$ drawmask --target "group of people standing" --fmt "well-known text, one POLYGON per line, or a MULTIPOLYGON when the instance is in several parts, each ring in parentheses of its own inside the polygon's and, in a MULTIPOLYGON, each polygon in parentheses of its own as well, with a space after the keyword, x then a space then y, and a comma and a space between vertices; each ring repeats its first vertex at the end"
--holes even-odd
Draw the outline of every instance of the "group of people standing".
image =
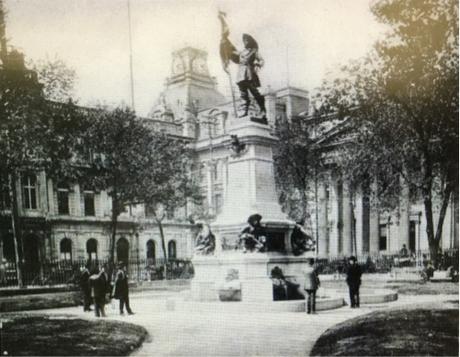
POLYGON ((83 300, 83 309, 85 312, 92 311, 91 304, 94 303, 95 317, 106 317, 105 306, 109 299, 115 298, 119 300, 119 307, 120 315, 124 315, 124 309, 126 308, 127 313, 130 315, 134 314, 130 307, 129 300, 129 292, 128 277, 124 263, 119 263, 114 279, 112 283, 107 272, 107 265, 102 265, 90 272, 90 264, 84 267, 80 277, 80 284, 83 300))
MULTIPOLYGON (((314 266, 314 259, 310 258, 306 269, 305 270, 305 279, 304 286, 306 302, 306 312, 309 314, 316 313, 316 293, 320 285, 320 282, 317 271, 314 266)), ((357 263, 356 257, 352 256, 348 259, 348 265, 346 273, 346 281, 349 289, 350 303, 350 308, 359 308, 360 305, 359 290, 361 283, 361 278, 362 272, 360 267, 357 263)))

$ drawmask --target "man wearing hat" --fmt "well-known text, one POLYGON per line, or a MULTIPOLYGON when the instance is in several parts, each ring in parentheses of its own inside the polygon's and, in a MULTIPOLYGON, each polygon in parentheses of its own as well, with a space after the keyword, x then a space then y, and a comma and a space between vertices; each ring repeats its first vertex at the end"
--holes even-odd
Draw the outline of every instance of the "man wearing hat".
POLYGON ((235 62, 239 65, 237 76, 237 84, 240 92, 240 96, 243 102, 243 113, 239 116, 242 117, 247 116, 250 104, 249 91, 259 106, 261 115, 265 116, 266 112, 265 105, 265 99, 260 93, 258 89, 260 86, 260 82, 258 72, 264 64, 264 60, 260 55, 258 49, 258 44, 252 36, 248 34, 243 34, 244 50, 240 52, 238 57, 235 62))
POLYGON ((80 281, 79 281, 83 299, 83 312, 92 311, 90 307, 91 303, 91 296, 90 277, 91 275, 89 269, 89 263, 88 263, 82 268, 80 276, 80 281))
POLYGON ((362 273, 360 268, 356 261, 357 261, 356 257, 352 256, 349 259, 349 265, 347 271, 347 276, 346 281, 349 287, 350 303, 351 308, 359 308, 360 301, 359 300, 359 290, 361 283, 361 277, 362 273))
POLYGON ((255 251, 262 251, 265 249, 266 239, 266 233, 264 229, 261 225, 262 216, 258 214, 253 214, 247 219, 248 226, 243 229, 239 236, 239 242, 243 244, 243 252, 245 253, 248 251, 252 252, 255 251))
POLYGON ((129 292, 128 279, 123 262, 118 263, 118 270, 116 274, 116 277, 113 290, 113 294, 112 294, 115 299, 119 299, 120 315, 124 315, 124 308, 126 305, 126 309, 129 315, 133 315, 134 314, 131 309, 129 303, 129 292))

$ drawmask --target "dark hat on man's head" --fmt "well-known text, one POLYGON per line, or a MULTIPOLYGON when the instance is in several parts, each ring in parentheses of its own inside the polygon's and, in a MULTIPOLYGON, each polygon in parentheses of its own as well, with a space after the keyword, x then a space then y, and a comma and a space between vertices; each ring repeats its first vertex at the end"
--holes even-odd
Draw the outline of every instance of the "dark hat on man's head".
POLYGON ((357 260, 358 259, 354 256, 350 256, 348 260, 351 261, 352 261, 356 262, 357 260))
POLYGON ((258 49, 258 44, 257 42, 251 35, 247 34, 243 34, 242 37, 244 41, 245 39, 249 42, 248 45, 249 48, 258 49))
POLYGON ((250 216, 249 217, 247 221, 249 224, 255 221, 260 222, 262 218, 263 217, 259 214, 254 214, 250 216))

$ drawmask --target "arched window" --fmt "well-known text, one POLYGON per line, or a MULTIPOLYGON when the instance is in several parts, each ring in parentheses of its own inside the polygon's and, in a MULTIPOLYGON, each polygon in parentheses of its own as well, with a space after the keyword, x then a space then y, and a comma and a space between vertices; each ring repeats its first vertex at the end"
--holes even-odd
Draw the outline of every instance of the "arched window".
POLYGON ((60 254, 61 260, 67 261, 71 261, 72 259, 72 242, 69 238, 65 238, 61 240, 60 245, 60 254))
POLYGON ((146 257, 149 262, 153 262, 154 261, 156 257, 155 258, 156 253, 155 244, 154 240, 151 239, 147 241, 146 246, 146 257))
POLYGON ((88 260, 97 260, 97 240, 93 238, 92 238, 87 241, 86 246, 87 250, 88 260))
POLYGON ((176 242, 173 240, 168 242, 168 258, 171 259, 176 259, 177 255, 176 246, 176 242))
POLYGON ((119 262, 123 262, 124 264, 128 264, 129 256, 129 243, 127 239, 123 237, 119 239, 118 240, 116 245, 117 257, 117 261, 119 262))

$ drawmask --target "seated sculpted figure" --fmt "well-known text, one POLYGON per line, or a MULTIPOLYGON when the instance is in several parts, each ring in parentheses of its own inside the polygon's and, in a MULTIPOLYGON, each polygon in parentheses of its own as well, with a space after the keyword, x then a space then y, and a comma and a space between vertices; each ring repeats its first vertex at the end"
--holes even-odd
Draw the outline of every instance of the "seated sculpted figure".
POLYGON ((209 225, 203 222, 197 222, 197 226, 200 230, 196 238, 195 252, 196 254, 205 255, 212 254, 215 249, 215 236, 211 231, 209 225))
POLYGON ((306 251, 310 251, 315 249, 315 243, 311 237, 307 233, 303 227, 304 225, 304 221, 300 221, 295 223, 296 224, 291 235, 291 242, 294 255, 300 255, 306 251))
POLYGON ((244 253, 248 252, 255 252, 253 251, 261 252, 265 250, 266 244, 266 234, 264 229, 261 225, 261 221, 262 217, 258 214, 253 214, 248 219, 248 226, 243 229, 239 236, 239 245, 241 246, 244 253))

